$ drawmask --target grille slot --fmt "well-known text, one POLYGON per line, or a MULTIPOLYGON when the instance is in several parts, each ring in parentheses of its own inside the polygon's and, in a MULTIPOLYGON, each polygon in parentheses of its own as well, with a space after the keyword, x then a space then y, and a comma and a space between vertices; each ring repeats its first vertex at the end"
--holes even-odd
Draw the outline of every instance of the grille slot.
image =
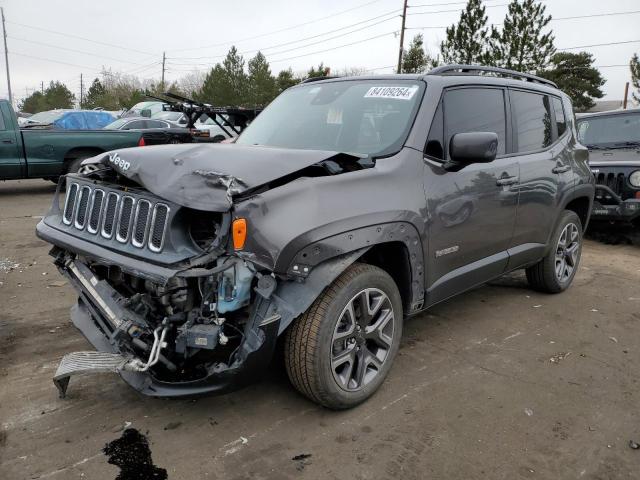
POLYGON ((90 209, 88 226, 87 231, 94 234, 98 232, 99 223, 102 211, 103 202, 104 198, 104 191, 100 189, 96 189, 93 196, 90 209))
POLYGON ((612 172, 608 173, 598 173, 596 177, 596 184, 603 185, 608 187, 612 190, 618 195, 622 195, 623 193, 625 182, 625 177, 624 173, 615 173, 612 172))
POLYGON ((104 238, 112 238, 116 217, 117 208, 119 197, 116 193, 110 192, 107 196, 102 227, 101 234, 104 238))
POLYGON ((78 229, 83 229, 85 225, 86 221, 87 211, 91 194, 91 188, 87 186, 83 186, 80 191, 74 225, 78 229))
POLYGON ((147 232, 151 210, 151 204, 146 200, 140 200, 137 205, 134 222, 134 230, 132 240, 132 244, 140 249, 144 246, 146 234, 147 232))
POLYGON ((103 238, 123 244, 130 244, 137 248, 146 248, 156 253, 162 251, 166 235, 166 229, 169 221, 170 207, 163 203, 156 203, 152 200, 141 197, 137 192, 126 193, 82 182, 75 182, 68 185, 62 216, 63 223, 78 230, 85 231, 84 235, 100 233, 103 238))
POLYGON ((121 201, 118 225, 116 236, 117 240, 122 243, 126 243, 129 237, 132 216, 135 202, 132 196, 124 196, 121 201))
POLYGON ((78 184, 74 183, 69 186, 66 197, 63 216, 63 222, 68 225, 72 224, 75 209, 75 205, 77 193, 79 188, 78 184))
POLYGON ((149 249, 154 252, 161 252, 164 242, 164 237, 169 211, 169 207, 164 204, 156 204, 153 211, 151 230, 149 237, 149 249))

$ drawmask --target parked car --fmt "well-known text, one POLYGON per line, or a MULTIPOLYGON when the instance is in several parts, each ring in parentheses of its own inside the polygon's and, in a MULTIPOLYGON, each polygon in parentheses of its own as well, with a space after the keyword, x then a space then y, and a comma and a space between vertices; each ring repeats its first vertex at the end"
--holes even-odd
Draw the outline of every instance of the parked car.
MULTIPOLYGON (((195 128, 203 132, 207 132, 210 140, 215 143, 235 138, 237 136, 235 131, 230 127, 228 117, 224 114, 220 114, 218 118, 224 129, 212 119, 206 115, 202 115, 195 123, 195 128)), ((184 126, 188 124, 188 120, 185 114, 181 112, 171 111, 164 111, 152 115, 152 119, 163 120, 170 122, 175 125, 180 126, 184 126)))
POLYGON ((640 108, 635 109, 612 111, 580 115, 577 121, 579 139, 590 151, 589 164, 597 184, 594 207, 592 213, 594 222, 629 226, 640 228, 640 108))
POLYGON ((62 175, 78 171, 84 159, 109 150, 145 145, 147 140, 152 144, 154 140, 152 132, 140 131, 76 130, 43 129, 30 127, 20 128, 14 111, 8 101, 0 99, 0 180, 31 178, 43 178, 55 181, 62 175))
POLYGON ((36 128, 35 127, 74 130, 83 130, 100 129, 115 120, 114 116, 107 112, 91 110, 82 110, 63 109, 59 110, 52 110, 38 113, 33 115, 26 120, 22 126, 36 128))
POLYGON ((404 318, 513 270, 524 269, 533 289, 557 294, 570 286, 579 266, 583 232, 588 222, 594 195, 594 180, 587 164, 588 150, 577 141, 571 100, 549 80, 508 70, 470 65, 435 68, 429 74, 318 79, 289 88, 270 104, 232 144, 179 145, 114 151, 86 161, 97 168, 89 174, 69 174, 65 204, 53 207, 36 228, 39 237, 54 245, 55 264, 80 294, 71 314, 72 321, 99 352, 74 352, 64 357, 53 379, 64 396, 71 374, 112 370, 142 394, 171 397, 227 391, 245 384, 267 367, 279 337, 283 337, 284 358, 291 383, 311 400, 330 408, 349 408, 372 396, 388 374, 399 347, 404 318), (452 194, 466 197, 462 205, 451 204, 452 194))
POLYGON ((144 101, 136 104, 128 110, 122 113, 121 118, 128 117, 144 117, 149 118, 155 114, 155 113, 162 112, 165 105, 168 104, 158 101, 144 101))
POLYGON ((192 143, 192 136, 189 129, 179 127, 165 120, 153 119, 142 117, 126 117, 118 119, 103 128, 109 130, 143 130, 147 132, 145 139, 147 145, 174 143, 192 143))
POLYGON ((166 121, 176 126, 184 127, 188 124, 188 120, 185 114, 181 112, 169 111, 162 111, 156 113, 151 116, 151 119, 156 120, 161 120, 166 121))

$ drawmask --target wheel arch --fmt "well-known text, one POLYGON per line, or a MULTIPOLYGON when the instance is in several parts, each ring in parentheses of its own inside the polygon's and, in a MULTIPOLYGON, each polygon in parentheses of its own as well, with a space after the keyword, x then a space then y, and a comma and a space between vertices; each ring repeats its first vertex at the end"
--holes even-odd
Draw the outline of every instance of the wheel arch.
POLYGON ((81 158, 88 158, 105 152, 105 150, 99 147, 74 147, 65 152, 64 159, 65 171, 69 166, 74 160, 81 158))
POLYGON ((298 281, 282 281, 274 294, 282 317, 280 325, 281 332, 297 317, 305 311, 329 284, 353 263, 357 261, 374 265, 384 270, 392 277, 400 292, 404 311, 409 314, 420 310, 424 302, 424 262, 422 244, 419 234, 413 225, 407 222, 394 222, 365 227, 334 235, 312 243, 301 249, 291 260, 286 270, 288 276, 298 281))

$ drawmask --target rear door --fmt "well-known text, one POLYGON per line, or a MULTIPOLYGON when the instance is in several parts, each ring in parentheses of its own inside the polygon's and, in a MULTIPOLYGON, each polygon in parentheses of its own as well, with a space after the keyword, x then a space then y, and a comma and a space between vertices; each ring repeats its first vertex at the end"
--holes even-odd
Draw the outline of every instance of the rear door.
POLYGON ((445 90, 431 127, 425 151, 426 166, 425 177, 425 190, 430 216, 429 221, 428 302, 434 303, 500 275, 506 267, 508 259, 507 250, 511 243, 517 206, 518 161, 509 155, 511 150, 509 110, 507 106, 506 89, 496 87, 472 86, 445 90), (495 132, 498 136, 498 156, 493 162, 470 164, 456 172, 446 171, 442 163, 449 158, 448 145, 454 134, 465 132, 495 132))
POLYGON ((574 175, 570 155, 567 149, 567 144, 570 140, 560 98, 540 92, 521 89, 510 89, 510 95, 513 123, 513 142, 520 168, 519 203, 511 253, 512 257, 509 267, 515 267, 521 264, 541 258, 556 221, 563 195, 573 188, 574 175))
POLYGON ((12 179, 23 178, 26 174, 25 162, 22 153, 18 139, 19 131, 12 127, 11 123, 4 120, 10 118, 9 105, 5 102, 1 103, 0 128, 0 179, 12 179))

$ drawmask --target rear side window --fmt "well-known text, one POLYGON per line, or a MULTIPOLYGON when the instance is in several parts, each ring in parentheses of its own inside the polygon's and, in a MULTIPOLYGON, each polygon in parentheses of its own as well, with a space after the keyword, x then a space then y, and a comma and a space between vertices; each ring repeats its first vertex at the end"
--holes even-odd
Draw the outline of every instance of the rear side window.
POLYGON ((464 88, 446 91, 444 98, 444 115, 445 147, 449 144, 452 136, 458 133, 477 132, 495 132, 498 137, 498 155, 505 154, 506 124, 505 104, 503 90, 492 88, 464 88))
POLYGON ((563 135, 566 130, 566 118, 562 102, 559 98, 553 97, 552 96, 552 100, 555 114, 555 119, 557 130, 557 136, 560 137, 563 135))
POLYGON ((538 150, 548 147, 553 142, 552 137, 552 131, 550 101, 549 96, 540 94, 520 91, 512 91, 511 96, 516 125, 516 131, 518 152, 526 152, 538 150))

